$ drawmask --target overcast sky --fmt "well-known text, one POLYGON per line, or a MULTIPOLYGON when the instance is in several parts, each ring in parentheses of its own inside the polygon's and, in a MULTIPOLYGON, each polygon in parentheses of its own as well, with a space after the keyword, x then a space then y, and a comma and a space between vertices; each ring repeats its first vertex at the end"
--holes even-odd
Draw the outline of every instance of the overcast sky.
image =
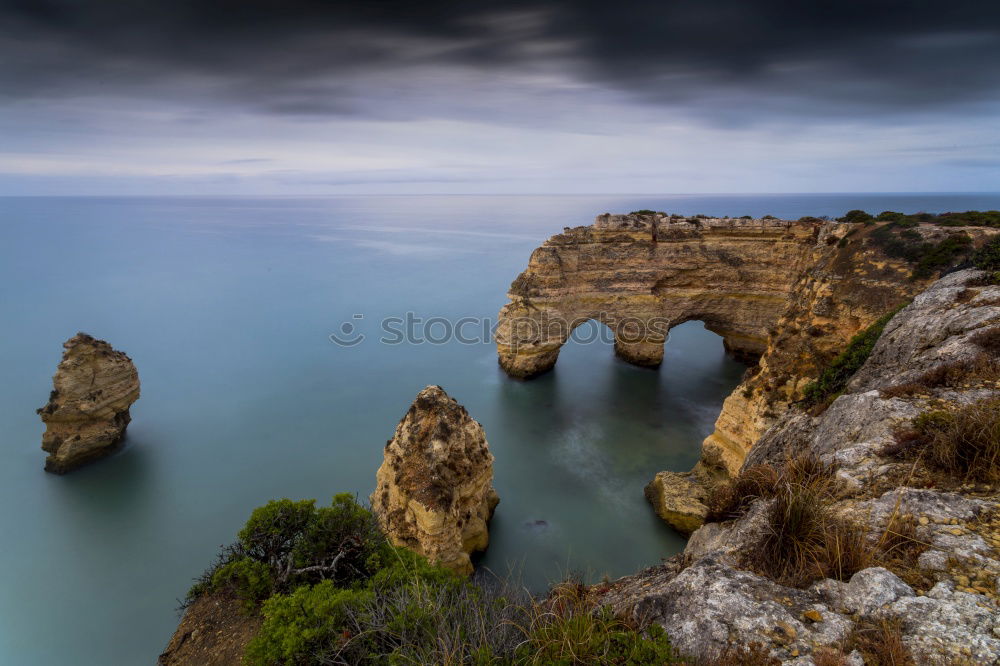
POLYGON ((288 194, 501 192, 612 193, 903 191, 1000 191, 1000 3, 982 0, 833 2, 827 1, 684 0, 547 2, 260 0, 0 0, 0 194, 288 194))

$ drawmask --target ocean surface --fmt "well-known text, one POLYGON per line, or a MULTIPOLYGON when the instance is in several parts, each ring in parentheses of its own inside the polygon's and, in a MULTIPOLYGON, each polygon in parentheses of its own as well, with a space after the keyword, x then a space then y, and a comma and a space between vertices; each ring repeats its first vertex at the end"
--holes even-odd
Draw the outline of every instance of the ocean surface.
POLYGON ((660 370, 637 369, 614 360, 610 341, 567 343, 554 372, 530 382, 509 381, 497 367, 494 347, 478 329, 493 324, 510 283, 524 267, 533 248, 565 226, 589 224, 596 214, 646 208, 691 215, 840 215, 850 208, 912 212, 1000 208, 1000 195, 589 196, 265 198, 0 198, 0 416, 3 463, 0 467, 0 664, 152 665, 177 624, 176 603, 223 543, 229 543, 252 509, 272 498, 315 498, 324 503, 341 491, 367 498, 387 439, 421 387, 439 383, 483 424, 495 459, 495 485, 502 499, 491 527, 491 547, 480 563, 500 573, 515 569, 536 589, 575 571, 594 579, 624 575, 678 552, 684 542, 656 518, 642 497, 643 486, 659 469, 690 469, 722 403, 746 368, 723 353, 721 340, 694 321, 673 329, 660 370), (63 477, 44 473, 37 408, 46 402, 63 341, 82 329, 132 356, 143 383, 124 448, 115 456, 63 477), (413 321, 409 343, 383 343, 381 321, 413 321), (445 338, 450 324, 467 317, 463 341, 445 338), (347 340, 364 339, 348 347, 331 342, 331 333, 347 340))

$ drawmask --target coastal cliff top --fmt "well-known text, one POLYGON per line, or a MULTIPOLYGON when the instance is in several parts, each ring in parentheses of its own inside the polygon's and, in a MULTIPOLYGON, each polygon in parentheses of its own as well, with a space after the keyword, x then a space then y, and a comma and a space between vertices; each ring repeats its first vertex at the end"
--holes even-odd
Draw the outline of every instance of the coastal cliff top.
POLYGON ((616 214, 606 213, 596 216, 593 226, 595 229, 610 230, 641 230, 674 225, 685 227, 743 227, 784 228, 797 223, 812 224, 826 222, 819 218, 804 218, 800 220, 781 219, 771 216, 756 218, 750 216, 734 217, 712 217, 701 215, 684 216, 677 214, 670 214, 663 212, 637 211, 626 214, 616 214))

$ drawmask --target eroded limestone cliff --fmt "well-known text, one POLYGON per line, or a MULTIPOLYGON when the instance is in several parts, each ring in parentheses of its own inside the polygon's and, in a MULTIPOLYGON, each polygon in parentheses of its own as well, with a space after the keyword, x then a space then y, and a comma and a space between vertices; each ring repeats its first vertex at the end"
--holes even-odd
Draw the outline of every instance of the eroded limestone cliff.
POLYGON ((489 542, 488 523, 499 500, 493 486, 493 460, 481 425, 439 386, 429 386, 420 392, 385 447, 384 460, 377 473, 377 486, 371 497, 371 505, 389 539, 396 545, 406 547, 465 576, 473 571, 469 553, 485 550, 489 542))
POLYGON ((709 523, 694 532, 683 554, 662 565, 601 587, 602 601, 618 611, 659 622, 683 652, 710 657, 730 646, 758 643, 782 662, 806 665, 825 648, 847 660, 839 663, 862 664, 858 636, 898 637, 916 663, 996 664, 1000 653, 1000 499, 995 460, 966 460, 966 471, 942 470, 928 452, 899 457, 900 437, 921 413, 944 423, 970 405, 984 405, 985 415, 998 408, 1000 395, 1000 286, 979 285, 980 272, 961 271, 942 278, 889 321, 870 356, 841 395, 818 417, 798 409, 786 411, 753 448, 743 469, 779 469, 793 456, 813 456, 835 474, 828 515, 860 525, 862 540, 845 546, 845 555, 858 559, 865 568, 836 577, 837 566, 811 583, 794 585, 759 572, 753 556, 776 528, 791 529, 774 507, 780 499, 755 490, 745 497, 739 517, 709 523))
MULTIPOLYGON (((664 340, 671 326, 697 319, 722 337, 727 350, 758 360, 737 389, 726 400, 712 433, 704 442, 700 467, 684 480, 696 483, 730 475, 739 469, 752 445, 802 394, 803 388, 818 374, 821 364, 839 352, 852 336, 923 289, 929 281, 912 279, 912 267, 902 260, 889 258, 868 240, 872 229, 862 224, 803 219, 684 218, 662 214, 602 215, 590 226, 565 229, 533 252, 527 269, 513 281, 508 294, 510 302, 501 309, 496 335, 499 363, 512 377, 529 378, 552 368, 572 329, 587 320, 599 320, 614 331, 616 354, 637 365, 656 366, 662 361, 664 340)), ((930 241, 958 233, 979 236, 990 231, 925 226, 918 232, 930 241)), ((661 497, 671 490, 652 488, 651 495, 661 497)))
POLYGON ((118 448, 130 421, 129 407, 140 397, 140 387, 138 373, 130 358, 123 352, 115 350, 107 343, 82 332, 64 342, 64 352, 53 379, 53 388, 48 403, 37 411, 46 425, 42 440, 42 449, 49 452, 44 469, 56 473, 65 473, 91 461, 110 454, 118 448))

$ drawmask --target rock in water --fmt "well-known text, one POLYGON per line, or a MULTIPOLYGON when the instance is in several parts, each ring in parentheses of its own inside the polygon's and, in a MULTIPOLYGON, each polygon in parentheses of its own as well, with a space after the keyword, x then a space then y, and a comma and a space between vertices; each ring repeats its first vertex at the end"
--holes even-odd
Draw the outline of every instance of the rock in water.
POLYGON ((487 525, 499 500, 492 484, 494 460, 480 424, 439 386, 429 386, 420 392, 385 447, 383 463, 377 473, 377 486, 371 498, 372 507, 390 540, 396 545, 406 547, 462 575, 472 574, 473 568, 468 554, 486 549, 489 539, 487 525))
POLYGON ((79 333, 64 343, 64 353, 53 379, 53 388, 48 403, 37 411, 47 427, 42 439, 42 449, 49 453, 45 466, 46 471, 62 474, 116 450, 130 421, 129 407, 140 395, 140 385, 137 370, 126 353, 114 350, 106 341, 96 339, 84 333, 79 333))
POLYGON ((703 524, 708 511, 705 501, 708 495, 705 482, 700 478, 697 467, 693 472, 685 474, 667 471, 659 472, 651 482, 644 488, 644 495, 651 504, 659 517, 683 534, 689 535, 703 524))

